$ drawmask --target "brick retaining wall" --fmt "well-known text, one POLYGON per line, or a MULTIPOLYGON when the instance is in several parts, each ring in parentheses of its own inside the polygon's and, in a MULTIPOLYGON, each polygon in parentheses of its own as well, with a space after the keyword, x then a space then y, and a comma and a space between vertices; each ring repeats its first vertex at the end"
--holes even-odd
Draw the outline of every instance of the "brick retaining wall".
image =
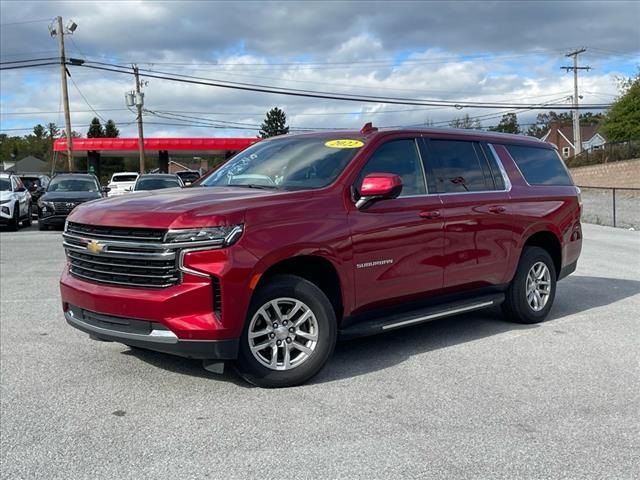
POLYGON ((570 171, 576 185, 582 186, 603 187, 630 188, 640 188, 640 159, 629 160, 589 166, 573 168, 570 171))

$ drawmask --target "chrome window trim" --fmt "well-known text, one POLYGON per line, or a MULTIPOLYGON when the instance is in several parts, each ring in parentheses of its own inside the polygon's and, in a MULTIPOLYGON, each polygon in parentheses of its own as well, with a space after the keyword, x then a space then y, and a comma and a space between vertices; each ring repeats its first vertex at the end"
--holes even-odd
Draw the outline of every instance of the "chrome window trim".
POLYGON ((417 151, 421 169, 423 176, 423 180, 425 188, 425 194, 417 194, 414 196, 424 196, 429 195, 429 191, 427 177, 423 158, 422 157, 420 146, 418 143, 418 139, 423 137, 414 137, 414 145, 417 151))
POLYGON ((500 191, 510 192, 512 188, 512 184, 510 179, 499 156, 492 143, 486 143, 498 166, 500 172, 503 178, 505 185, 505 189, 500 191))

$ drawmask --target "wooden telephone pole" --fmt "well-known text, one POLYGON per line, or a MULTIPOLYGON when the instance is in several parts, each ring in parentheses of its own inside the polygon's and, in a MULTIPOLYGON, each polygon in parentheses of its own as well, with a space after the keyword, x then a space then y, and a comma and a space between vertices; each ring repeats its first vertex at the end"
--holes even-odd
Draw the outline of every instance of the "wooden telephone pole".
POLYGON ((585 52, 586 48, 581 48, 568 53, 566 57, 573 57, 573 66, 569 67, 560 67, 567 71, 573 71, 574 75, 573 116, 573 121, 574 157, 581 153, 582 149, 580 124, 579 117, 579 111, 578 107, 579 103, 578 86, 578 70, 590 70, 591 67, 587 66, 581 67, 578 66, 578 55, 585 52))
POLYGON ((134 64, 133 68, 136 84, 135 103, 137 110, 138 141, 139 151, 139 166, 140 174, 145 174, 145 154, 144 143, 143 122, 142 111, 144 103, 144 95, 141 91, 141 82, 139 76, 138 66, 134 64))
POLYGON ((67 74, 64 39, 65 31, 63 25, 63 20, 61 16, 56 17, 56 25, 51 31, 52 36, 57 34, 59 46, 61 79, 63 100, 65 122, 66 144, 69 171, 74 171, 74 163, 72 151, 73 147, 72 142, 72 131, 69 104, 69 100, 67 80, 67 74))

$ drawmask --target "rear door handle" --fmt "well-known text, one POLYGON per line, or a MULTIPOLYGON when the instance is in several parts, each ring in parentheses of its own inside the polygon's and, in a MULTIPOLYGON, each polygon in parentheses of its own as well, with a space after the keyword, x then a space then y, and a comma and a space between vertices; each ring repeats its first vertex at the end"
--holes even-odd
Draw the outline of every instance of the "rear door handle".
POLYGON ((505 212, 506 210, 507 209, 503 206, 497 205, 499 206, 493 206, 489 207, 489 212, 492 213, 500 214, 505 212))
POLYGON ((423 211, 419 213, 420 217, 427 219, 433 219, 438 218, 442 215, 441 214, 439 210, 436 210, 432 211, 423 211))

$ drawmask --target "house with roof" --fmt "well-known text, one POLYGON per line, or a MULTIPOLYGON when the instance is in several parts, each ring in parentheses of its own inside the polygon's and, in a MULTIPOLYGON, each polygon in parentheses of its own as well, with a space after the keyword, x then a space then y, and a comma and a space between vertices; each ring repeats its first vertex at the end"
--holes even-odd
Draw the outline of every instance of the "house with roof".
POLYGON ((46 162, 34 156, 27 156, 18 161, 12 160, 3 162, 3 169, 8 172, 9 170, 20 173, 45 173, 49 170, 46 162))
MULTIPOLYGON (((573 127, 569 125, 562 126, 559 122, 551 122, 549 131, 540 140, 553 144, 557 147, 563 158, 569 158, 575 156, 575 149, 573 131, 573 127)), ((580 128, 582 151, 589 151, 589 152, 603 148, 607 141, 603 134, 599 132, 599 125, 581 125, 580 128)))

